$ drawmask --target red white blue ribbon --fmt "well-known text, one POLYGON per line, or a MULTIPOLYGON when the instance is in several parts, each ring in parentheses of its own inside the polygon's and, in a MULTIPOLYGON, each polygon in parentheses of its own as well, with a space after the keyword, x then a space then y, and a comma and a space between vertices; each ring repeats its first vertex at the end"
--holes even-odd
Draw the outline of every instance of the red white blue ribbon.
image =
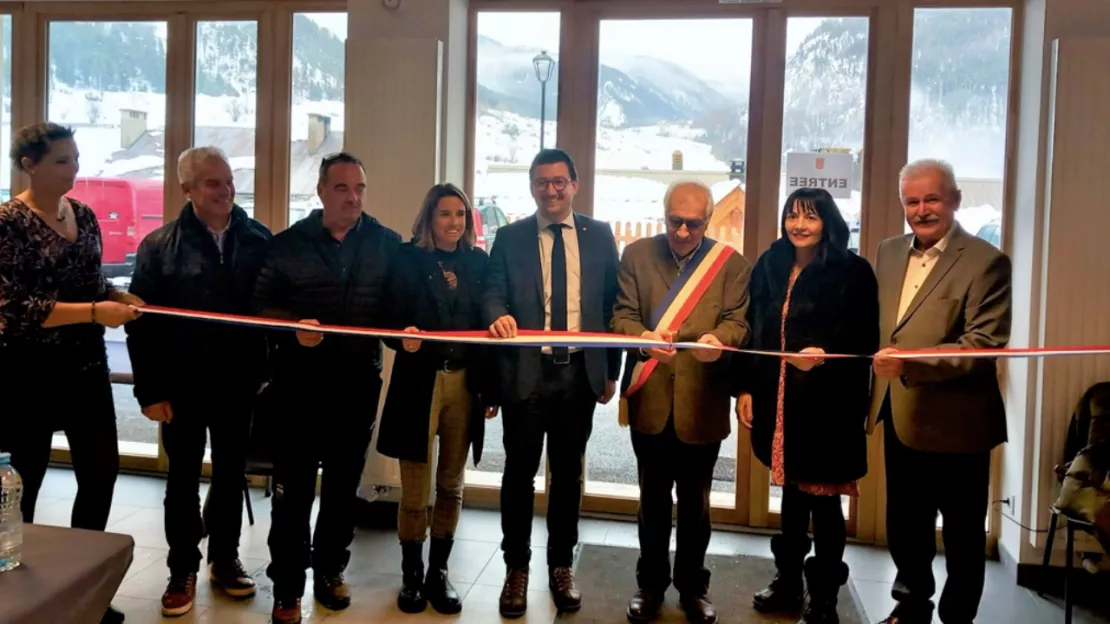
MULTIPOLYGON (((250 327, 384 338, 409 339, 504 346, 536 347, 541 346, 570 346, 588 348, 648 349, 658 347, 671 347, 679 349, 718 349, 733 352, 772 357, 786 357, 806 359, 823 359, 872 358, 874 354, 818 354, 763 350, 739 349, 727 346, 720 347, 694 342, 669 343, 631 336, 606 333, 566 332, 531 330, 519 330, 515 338, 499 338, 491 336, 486 330, 470 331, 423 331, 412 333, 399 330, 330 325, 317 325, 300 322, 253 316, 235 315, 149 305, 138 307, 143 313, 202 321, 227 323, 250 327)), ((888 357, 907 360, 918 359, 1021 358, 1096 355, 1110 355, 1110 345, 1093 346, 1035 347, 1010 347, 999 349, 928 349, 900 350, 889 353, 888 357)))

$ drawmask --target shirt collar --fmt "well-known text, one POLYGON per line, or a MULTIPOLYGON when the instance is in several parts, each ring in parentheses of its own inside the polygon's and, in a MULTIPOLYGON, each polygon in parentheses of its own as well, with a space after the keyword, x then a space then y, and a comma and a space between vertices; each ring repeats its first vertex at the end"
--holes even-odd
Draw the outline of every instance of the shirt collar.
MULTIPOLYGON (((323 209, 314 209, 310 216, 313 220, 314 226, 320 235, 325 235, 329 238, 334 239, 330 231, 323 225, 323 209)), ((366 213, 362 213, 349 231, 350 232, 355 232, 359 231, 367 217, 366 213)))
MULTIPOLYGON (((536 214, 538 227, 541 232, 547 229, 556 222, 548 219, 538 212, 536 214)), ((573 229, 575 225, 574 222, 574 215, 573 210, 561 223, 573 229)))
POLYGON ((932 247, 924 252, 919 250, 916 245, 917 240, 916 235, 911 241, 911 252, 923 255, 939 255, 945 251, 955 233, 960 227, 959 222, 954 222, 952 226, 946 234, 932 247))

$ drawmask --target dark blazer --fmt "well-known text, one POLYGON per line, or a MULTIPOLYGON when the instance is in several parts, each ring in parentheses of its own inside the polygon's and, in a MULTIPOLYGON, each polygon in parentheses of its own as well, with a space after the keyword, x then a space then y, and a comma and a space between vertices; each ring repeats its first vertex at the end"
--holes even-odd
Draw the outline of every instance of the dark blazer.
MULTIPOLYGON (((461 302, 469 312, 469 322, 460 325, 449 311, 447 282, 433 252, 406 242, 400 249, 390 281, 390 297, 393 302, 391 328, 402 329, 412 326, 425 330, 449 331, 482 329, 480 299, 489 257, 483 249, 470 247, 463 251, 455 268, 461 302)), ((396 351, 386 399, 381 418, 377 449, 385 456, 411 461, 426 462, 428 458, 429 418, 437 372, 443 368, 445 361, 443 343, 424 341, 418 351, 411 353, 404 350, 400 340, 387 339, 385 344, 396 351)), ((494 404, 490 384, 488 349, 478 345, 462 345, 467 381, 473 401, 469 432, 475 465, 480 460, 484 436, 484 407, 494 404)))
MULTIPOLYGON (((538 237, 539 228, 537 219, 534 215, 500 228, 492 251, 483 299, 483 322, 486 327, 505 314, 513 316, 519 329, 543 330, 545 323, 544 293, 538 237)), ((609 224, 575 213, 574 218, 578 238, 581 266, 581 331, 586 332, 608 332, 617 291, 618 254, 614 236, 609 224)), ((542 374, 541 349, 534 347, 508 347, 495 349, 503 403, 510 404, 526 400, 533 392, 542 374)), ((599 397, 603 395, 605 381, 619 379, 621 349, 585 348, 585 360, 591 388, 599 397)))
MULTIPOLYGON (((230 314, 250 314, 252 291, 271 237, 270 230, 234 205, 222 249, 188 202, 177 218, 147 235, 140 244, 129 290, 148 304, 230 314)), ((215 380, 224 388, 234 387, 253 392, 266 380, 266 332, 257 329, 225 324, 152 315, 144 316, 124 326, 135 380, 134 393, 140 405, 145 406, 182 397, 196 391, 199 383, 215 380)))
MULTIPOLYGON (((863 477, 867 471, 866 428, 871 385, 870 359, 830 359, 806 373, 787 363, 784 396, 784 468, 788 481, 810 483, 843 483, 863 477)), ((820 347, 827 353, 874 354, 879 346, 877 280, 868 261, 849 251, 825 245, 816 258, 800 273, 793 288, 786 323, 785 351, 799 351, 807 347, 820 347)), ((751 349, 777 351, 781 350, 781 315, 795 252, 788 240, 778 239, 759 258, 752 273, 749 318, 752 328, 751 349)), ((777 357, 747 355, 735 357, 737 391, 752 395, 752 448, 759 460, 770 468, 772 443, 776 425, 780 362, 777 357)))
MULTIPOLYGON (((880 346, 904 349, 943 348, 949 349, 1002 348, 1009 344, 1011 321, 1011 260, 988 242, 968 234, 956 223, 949 242, 901 319, 896 318, 913 234, 885 240, 878 249, 876 268, 880 289, 880 346)), ((889 380, 876 377, 868 429, 872 431, 884 408, 888 409, 899 440, 913 450, 941 453, 965 453, 986 452, 1007 440, 1006 415, 994 358, 953 359, 907 359, 901 379, 889 380)))
MULTIPOLYGON (((671 361, 657 366, 643 387, 628 398, 629 425, 634 431, 651 435, 660 434, 673 414, 676 434, 681 441, 690 444, 704 444, 718 442, 728 437, 731 429, 730 393, 728 353, 711 363, 704 363, 695 358, 691 350, 679 350, 671 361)), ((638 336, 647 330, 646 324, 679 275, 665 233, 654 237, 636 241, 626 246, 620 266, 620 291, 614 313, 613 328, 615 333, 638 336)), ((749 330, 746 317, 750 263, 738 253, 733 253, 678 331, 675 340, 679 342, 691 342, 710 332, 726 346, 741 347, 747 342, 749 330)), ((629 351, 621 391, 625 391, 630 383, 632 370, 636 363, 648 359, 637 350, 629 351)))

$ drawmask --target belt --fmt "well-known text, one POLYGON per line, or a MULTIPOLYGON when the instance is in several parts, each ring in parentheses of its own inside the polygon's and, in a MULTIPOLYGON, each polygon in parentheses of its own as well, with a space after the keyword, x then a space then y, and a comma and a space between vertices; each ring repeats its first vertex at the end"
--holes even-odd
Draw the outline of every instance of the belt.
POLYGON ((457 372, 465 369, 466 363, 462 360, 448 359, 443 361, 439 369, 444 372, 457 372))
POLYGON ((543 361, 548 364, 559 365, 567 365, 583 357, 584 351, 582 350, 572 352, 561 355, 547 354, 543 354, 543 361))

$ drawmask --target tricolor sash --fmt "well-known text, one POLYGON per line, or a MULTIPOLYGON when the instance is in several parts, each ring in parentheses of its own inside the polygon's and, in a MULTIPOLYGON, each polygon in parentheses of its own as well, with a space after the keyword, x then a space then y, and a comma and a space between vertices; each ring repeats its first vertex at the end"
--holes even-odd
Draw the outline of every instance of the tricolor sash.
MULTIPOLYGON (((654 331, 668 331, 676 334, 735 251, 732 247, 705 237, 702 244, 675 280, 662 300, 652 311, 649 320, 649 330, 654 331)), ((628 426, 627 399, 641 388, 659 363, 655 358, 642 359, 638 359, 633 367, 625 372, 625 388, 620 401, 620 425, 628 426)))

